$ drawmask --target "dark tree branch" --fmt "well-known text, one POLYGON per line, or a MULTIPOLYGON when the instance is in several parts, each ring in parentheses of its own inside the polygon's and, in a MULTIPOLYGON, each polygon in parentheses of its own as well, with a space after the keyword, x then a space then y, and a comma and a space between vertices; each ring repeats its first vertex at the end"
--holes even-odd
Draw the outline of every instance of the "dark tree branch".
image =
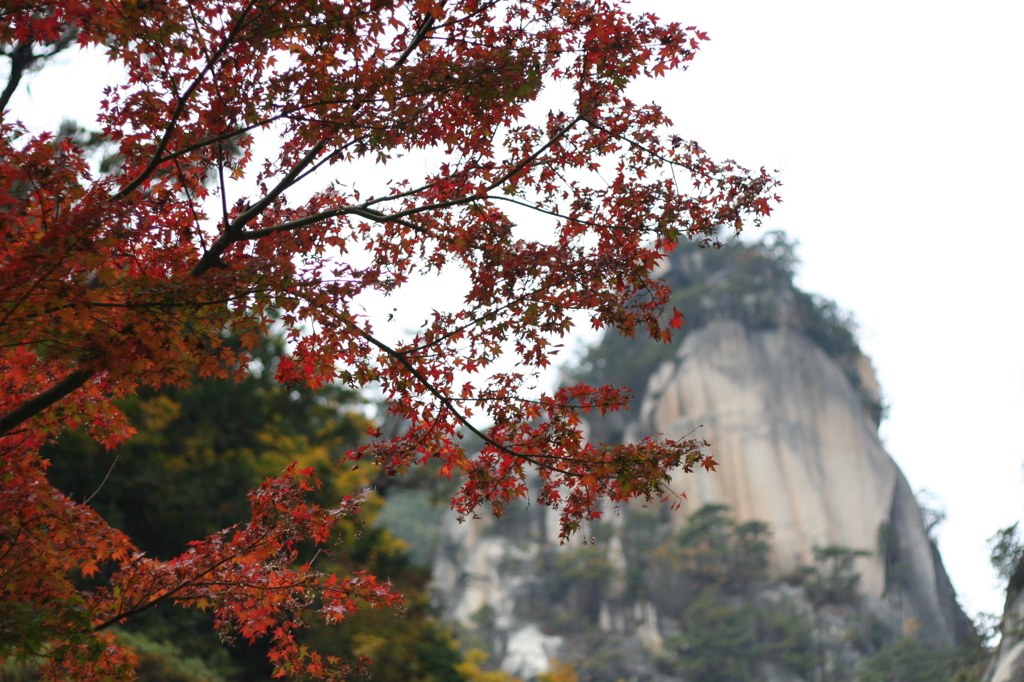
POLYGON ((32 64, 35 59, 32 50, 32 42, 21 42, 7 54, 11 62, 7 85, 0 97, 0 112, 6 109, 10 100, 27 68, 32 64))
POLYGON ((78 28, 73 26, 65 28, 60 38, 52 43, 47 43, 49 49, 41 53, 35 53, 33 49, 34 42, 28 40, 20 42, 5 54, 11 61, 11 66, 7 84, 0 96, 0 112, 6 109, 12 96, 24 75, 35 67, 37 63, 55 55, 70 46, 78 36, 78 28))
POLYGON ((424 18, 421 24, 409 45, 396 62, 393 68, 397 69, 401 67, 417 46, 424 41, 434 24, 434 19, 433 15, 427 14, 424 18))
POLYGON ((391 217, 378 211, 362 206, 351 206, 321 212, 276 225, 250 231, 239 233, 237 238, 250 240, 264 237, 274 233, 298 229, 319 223, 335 217, 346 215, 355 215, 375 222, 399 224, 422 234, 428 233, 424 228, 409 221, 391 217))
POLYGON ((200 277, 212 268, 221 266, 220 257, 231 244, 243 238, 242 228, 270 206, 279 196, 296 183, 303 170, 311 164, 328 144, 323 140, 314 145, 292 168, 284 178, 261 200, 237 216, 227 225, 222 233, 211 245, 209 249, 199 260, 189 273, 189 277, 200 277))
POLYGON ((69 375, 43 392, 27 400, 0 418, 0 435, 5 435, 21 424, 84 385, 94 374, 93 369, 79 369, 69 375))

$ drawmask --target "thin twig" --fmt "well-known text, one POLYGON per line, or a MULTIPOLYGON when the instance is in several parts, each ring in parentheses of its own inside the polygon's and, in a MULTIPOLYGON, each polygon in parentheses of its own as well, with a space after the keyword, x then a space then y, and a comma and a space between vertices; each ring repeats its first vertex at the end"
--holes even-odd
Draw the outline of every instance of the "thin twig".
POLYGON ((107 481, 115 466, 119 458, 119 453, 115 457, 115 458, 103 479, 95 491, 85 499, 83 500, 82 504, 87 505, 100 491, 107 481))

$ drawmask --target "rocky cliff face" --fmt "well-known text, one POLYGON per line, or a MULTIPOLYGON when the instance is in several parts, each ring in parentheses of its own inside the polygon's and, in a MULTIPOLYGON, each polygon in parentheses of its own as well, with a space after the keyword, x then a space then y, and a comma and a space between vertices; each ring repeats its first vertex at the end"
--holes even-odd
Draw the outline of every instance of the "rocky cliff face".
MULTIPOLYGON (((882 617, 895 624, 914 618, 924 639, 935 645, 954 645, 966 635, 966 625, 908 483, 879 442, 876 426, 863 409, 865 398, 836 362, 797 330, 786 328, 750 331, 737 321, 716 321, 689 335, 674 360, 665 362, 650 379, 636 432, 661 433, 670 438, 696 433, 712 443, 711 451, 722 465, 716 473, 679 477, 678 484, 688 496, 675 514, 677 526, 696 509, 709 504, 728 505, 739 521, 756 520, 767 522, 774 533, 770 567, 775 576, 784 576, 813 563, 815 547, 840 546, 870 553, 855 559, 862 593, 882 617)), ((868 359, 860 356, 861 387, 877 387, 868 359)))
POLYGON ((512 511, 508 518, 446 523, 434 557, 434 581, 444 611, 461 625, 467 639, 490 650, 506 671, 528 678, 544 671, 555 657, 574 663, 583 680, 669 680, 742 679, 794 682, 805 680, 851 680, 862 659, 909 632, 933 648, 960 644, 970 631, 907 482, 881 444, 876 431, 882 404, 874 373, 833 306, 795 290, 791 278, 792 255, 777 243, 759 247, 739 247, 722 257, 691 250, 677 255, 669 282, 685 299, 676 306, 688 313, 687 333, 681 345, 669 350, 606 341, 602 354, 592 354, 580 378, 596 383, 632 382, 643 403, 626 418, 592 425, 595 437, 614 440, 660 433, 672 438, 694 434, 711 442, 718 472, 679 476, 674 486, 688 495, 681 507, 609 509, 605 520, 586 530, 594 544, 559 546, 554 513, 536 506, 512 511), (714 676, 726 660, 734 669, 723 677, 714 676))

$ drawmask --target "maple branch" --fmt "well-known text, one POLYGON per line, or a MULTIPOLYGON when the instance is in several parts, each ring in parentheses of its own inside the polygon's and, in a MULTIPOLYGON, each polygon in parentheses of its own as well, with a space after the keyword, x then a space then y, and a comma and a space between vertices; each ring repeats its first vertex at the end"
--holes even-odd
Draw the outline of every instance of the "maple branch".
MULTIPOLYGON (((483 189, 483 194, 477 193, 472 195, 409 209, 385 216, 390 220, 420 213, 425 211, 446 208, 471 202, 479 199, 495 188, 513 178, 525 168, 536 161, 543 153, 568 133, 571 128, 583 118, 581 114, 568 123, 558 132, 550 137, 545 144, 513 166, 483 189)), ((393 201, 410 197, 414 197, 424 191, 435 187, 440 179, 415 188, 366 201, 361 206, 368 207, 385 202, 393 201)))
POLYGON ((94 370, 82 368, 73 372, 63 379, 41 393, 23 402, 18 406, 0 418, 0 435, 7 434, 13 429, 84 385, 95 374, 94 370))
POLYGON ((527 156, 503 175, 489 185, 486 191, 492 190, 510 180, 532 163, 557 142, 564 138, 573 127, 584 118, 584 114, 579 114, 554 135, 550 136, 548 141, 532 154, 527 156))
MULTIPOLYGON (((397 351, 407 356, 411 356, 439 344, 476 325, 483 321, 496 317, 500 313, 511 308, 515 305, 530 300, 540 301, 543 299, 533 298, 557 285, 554 281, 546 285, 535 289, 487 312, 477 317, 471 318, 464 324, 442 335, 427 343, 423 343, 418 346, 397 351)), ((464 402, 468 400, 459 398, 451 400, 458 402, 464 402)), ((519 399, 523 402, 533 402, 525 399, 519 399)))
POLYGON ((428 234, 427 230, 420 226, 408 221, 390 217, 383 213, 369 208, 365 205, 328 210, 276 225, 236 234, 238 240, 258 239, 279 232, 298 229, 340 216, 352 214, 380 223, 394 223, 402 225, 422 234, 428 234))
MULTIPOLYGON (((456 407, 453 400, 446 396, 438 389, 406 358, 405 354, 392 348, 356 325, 352 325, 353 329, 370 343, 394 358, 406 368, 455 418, 461 424, 487 444, 508 455, 541 468, 561 474, 578 477, 582 474, 563 470, 541 462, 530 456, 520 453, 497 441, 474 426, 456 407)), ((571 458, 553 457, 551 458, 566 461, 578 461, 571 458)))
MULTIPOLYGON (((224 166, 223 149, 222 145, 218 143, 217 148, 219 188, 222 207, 222 219, 224 230, 228 231, 228 214, 226 190, 224 178, 224 166)), ((183 183, 183 187, 187 187, 187 183, 183 183)))
POLYGON ((8 52, 2 53, 11 60, 8 82, 3 92, 0 96, 0 113, 6 108, 23 75, 30 70, 38 62, 53 56, 70 46, 77 38, 79 30, 77 26, 64 27, 60 38, 52 42, 49 50, 39 54, 35 54, 32 49, 33 43, 27 40, 19 42, 8 52))
MULTIPOLYGON (((405 353, 392 348, 355 324, 350 327, 370 343, 394 358, 408 370, 455 418, 461 424, 487 444, 504 453, 524 462, 528 462, 539 468, 560 474, 579 478, 585 475, 580 473, 566 470, 544 463, 531 456, 517 451, 497 441, 474 426, 456 407, 454 403, 464 401, 447 397, 429 381, 407 358, 405 353)), ((588 460, 547 454, 549 458, 565 462, 586 463, 588 460)), ((644 457, 625 462, 645 462, 644 457)))
POLYGON ((283 192, 291 187, 297 180, 302 171, 314 161, 316 157, 324 150, 327 144, 327 140, 320 140, 297 162, 281 180, 265 197, 235 217, 228 229, 232 231, 237 231, 253 220, 276 200, 283 192))
MULTIPOLYGON (((232 221, 229 227, 227 225, 227 215, 224 216, 225 230, 225 234, 230 229, 237 230, 244 225, 252 220, 277 197, 295 181, 299 179, 297 171, 309 165, 309 161, 322 151, 327 142, 321 141, 316 144, 310 152, 303 159, 276 188, 259 203, 232 221)), ((423 22, 407 48, 401 54, 391 69, 396 70, 400 68, 416 47, 424 41, 434 23, 434 18, 432 14, 428 14, 423 18, 423 22)), ((254 238, 262 237, 283 229, 292 229, 306 225, 317 220, 310 220, 296 224, 291 224, 297 222, 287 223, 275 228, 265 228, 270 231, 258 230, 260 234, 254 238)), ((288 115, 288 114, 301 111, 305 109, 311 109, 315 106, 324 104, 326 102, 322 101, 314 104, 306 104, 295 108, 270 119, 271 120, 279 119, 288 115)), ((159 156, 163 153, 170 130, 169 128, 151 166, 161 163, 159 156)), ((422 228, 407 222, 403 222, 396 220, 389 220, 386 222, 398 222, 409 227, 422 231, 422 228)), ((361 99, 356 101, 354 99, 353 113, 359 109, 366 99, 361 99)), ((184 97, 187 97, 203 76, 202 73, 192 87, 189 87, 189 91, 185 92, 184 97)), ((223 169, 220 167, 221 175, 221 191, 223 191, 223 169)), ((241 130, 250 130, 258 127, 254 124, 241 130)), ((228 135, 221 135, 214 139, 220 140, 228 137, 228 135)), ((323 219, 327 219, 336 216, 328 215, 324 215, 323 219)), ((240 19, 236 29, 241 28, 242 20, 240 19)), ((225 44, 234 36, 232 32, 225 44)), ((212 65, 213 61, 208 59, 208 65, 212 65)), ((203 143, 199 143, 192 148, 197 148, 203 143)), ((243 17, 248 10, 243 11, 243 17)), ((378 219, 382 216, 378 216, 372 219, 378 219)), ((165 161, 172 157, 166 157, 165 161)), ((220 56, 215 53, 214 57, 220 56)), ((175 112, 176 117, 179 112, 175 112)), ((179 98, 182 103, 183 99, 179 98)))
POLYGON ((432 14, 426 14, 419 28, 410 43, 391 69, 396 70, 401 67, 417 46, 423 42, 433 25, 435 20, 432 14))
MULTIPOLYGON (((347 99, 326 99, 283 109, 277 114, 258 120, 251 124, 235 128, 217 135, 211 136, 167 154, 160 159, 161 164, 165 162, 179 158, 197 150, 220 142, 224 142, 244 134, 263 127, 301 111, 334 104, 347 104, 354 103, 358 105, 371 100, 364 98, 363 100, 347 99)), ((354 139, 346 145, 346 147, 366 139, 365 135, 354 139)))
POLYGON ((582 119, 592 126, 644 153, 651 157, 661 161, 667 164, 671 167, 681 167, 694 174, 709 179, 715 178, 715 174, 664 156, 634 140, 620 134, 614 133, 604 125, 587 116, 582 119))
MULTIPOLYGON (((345 149, 361 143, 365 143, 368 136, 365 134, 361 136, 355 137, 348 142, 340 146, 336 146, 333 150, 322 159, 313 164, 303 173, 297 177, 295 182, 297 183, 320 170, 323 166, 331 162, 341 156, 341 152, 345 149)), ((311 119, 320 122, 325 122, 331 125, 336 125, 336 123, 328 119, 311 119)), ((362 102, 357 102, 355 109, 361 106, 362 102)))
POLYGON ((229 555, 222 558, 190 578, 184 579, 176 586, 170 587, 161 595, 127 610, 122 611, 93 627, 93 632, 99 632, 131 616, 135 615, 155 606, 165 600, 174 598, 174 595, 189 587, 199 584, 199 580, 223 565, 233 560, 238 556, 252 551, 270 540, 270 535, 259 537, 250 544, 229 555))
MULTIPOLYGON (((622 407, 630 403, 631 397, 621 401, 607 401, 582 404, 578 402, 558 402, 517 397, 515 400, 520 403, 555 408, 578 408, 592 411, 596 409, 618 407, 622 407)), ((450 398, 454 402, 464 403, 469 402, 493 402, 508 401, 509 397, 498 394, 482 393, 472 397, 460 398, 450 398)))
POLYGON ((405 353, 395 350, 358 326, 352 325, 354 329, 370 343, 397 360, 433 395, 455 416, 457 420, 473 433, 488 443, 511 455, 530 461, 524 457, 492 439, 474 426, 461 413, 457 411, 451 399, 446 396, 438 389, 413 365, 408 360, 405 353))
POLYGON ((504 0, 491 0, 490 2, 480 3, 474 11, 467 13, 460 17, 454 17, 450 20, 434 26, 434 30, 438 30, 450 27, 466 21, 478 15, 482 15, 498 6, 504 0))
POLYGON ((7 547, 0 556, 0 566, 5 566, 5 573, 10 574, 15 570, 21 567, 25 562, 12 566, 6 562, 7 557, 18 547, 18 542, 27 526, 24 520, 19 515, 17 529, 13 536, 7 536, 11 538, 6 541, 7 547))
POLYGON ((496 195, 488 194, 486 198, 493 200, 497 200, 509 202, 541 213, 573 222, 579 224, 597 228, 605 228, 621 230, 629 229, 628 226, 605 223, 599 223, 580 219, 553 211, 531 203, 502 195, 496 195))
POLYGON ((204 253, 207 251, 206 242, 202 229, 200 220, 196 210, 196 201, 193 197, 188 183, 184 181, 185 175, 179 162, 175 158, 174 165, 178 172, 179 179, 181 180, 181 185, 188 201, 189 210, 192 216, 194 227, 194 231, 190 231, 190 237, 194 234, 198 236, 199 241, 204 253))
POLYGON ((5 110, 19 83, 26 69, 34 60, 31 42, 25 41, 15 46, 7 55, 10 60, 10 69, 8 77, 8 82, 3 92, 0 96, 0 113, 5 110))
POLYGON ((175 594, 197 583, 198 579, 208 574, 217 568, 235 558, 234 556, 224 558, 193 578, 183 581, 163 594, 128 610, 120 612, 97 625, 92 628, 92 632, 98 632, 112 626, 125 619, 143 612, 168 599, 172 599, 175 594))
MULTIPOLYGON (((7 321, 24 302, 29 299, 32 293, 45 282, 46 278, 53 274, 57 269, 63 265, 67 257, 69 257, 73 249, 68 249, 65 253, 64 257, 57 259, 53 262, 46 272, 39 276, 33 284, 20 296, 18 300, 11 305, 7 306, 7 310, 0 320, 0 328, 4 327, 7 321)), ((74 247, 80 242, 77 240, 72 243, 74 247)))
POLYGON ((314 145, 289 171, 273 189, 262 199, 236 217, 224 230, 189 272, 189 277, 200 277, 212 268, 222 266, 220 257, 229 246, 242 238, 240 231, 243 226, 253 220, 276 200, 280 195, 294 184, 304 168, 314 161, 316 157, 326 147, 327 141, 322 139, 314 145))
MULTIPOLYGON (((564 137, 579 121, 584 120, 583 113, 571 121, 534 152, 524 158, 486 186, 483 192, 483 196, 497 187, 509 181, 530 165, 536 162, 547 150, 564 137)), ((481 199, 481 194, 477 193, 472 195, 407 209, 386 216, 388 220, 392 220, 418 214, 427 211, 447 208, 472 202, 481 199)), ((437 184, 432 183, 425 186, 405 192, 380 198, 366 202, 367 206, 386 201, 390 201, 408 196, 412 196, 437 184)))
POLYGON ((494 317, 504 310, 510 308, 514 305, 528 299, 528 296, 521 296, 505 304, 493 309, 478 317, 472 318, 463 325, 455 328, 451 331, 440 336, 432 341, 415 347, 397 351, 407 355, 411 355, 420 352, 438 344, 490 318, 494 317))
POLYGON ((244 26, 244 19, 254 5, 255 0, 251 1, 243 8, 234 26, 222 43, 212 54, 200 72, 181 96, 177 98, 177 105, 160 140, 149 164, 131 181, 113 196, 112 200, 117 201, 122 199, 139 187, 166 159, 161 158, 163 153, 169 143, 178 121, 184 113, 188 101, 204 79, 212 70, 214 66, 230 47, 244 26))

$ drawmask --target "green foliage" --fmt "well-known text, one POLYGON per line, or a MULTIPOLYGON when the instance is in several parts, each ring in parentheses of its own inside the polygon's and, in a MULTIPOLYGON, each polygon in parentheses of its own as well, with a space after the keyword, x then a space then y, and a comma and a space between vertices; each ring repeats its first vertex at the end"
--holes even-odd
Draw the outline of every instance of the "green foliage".
POLYGON ((583 653, 571 662, 579 682, 618 682, 636 677, 635 668, 626 653, 625 637, 617 633, 607 633, 592 630, 573 636, 574 645, 583 653))
MULTIPOLYGON (((613 682, 624 679, 675 679, 687 682, 745 682, 764 679, 766 664, 805 680, 848 682, 858 678, 858 660, 862 660, 861 675, 871 682, 926 679, 940 671, 934 682, 980 682, 988 654, 983 637, 958 650, 929 649, 916 640, 896 643, 893 623, 859 605, 857 560, 870 552, 837 546, 815 547, 813 565, 794 575, 789 587, 768 577, 771 534, 763 523, 738 523, 724 506, 707 506, 688 516, 682 528, 675 529, 669 514, 657 509, 628 508, 614 524, 605 524, 596 544, 542 553, 536 581, 525 587, 515 604, 517 615, 541 626, 546 633, 564 635, 579 682, 613 682), (634 608, 646 601, 655 604, 664 646, 656 653, 643 648, 633 628, 646 616, 634 608), (625 572, 613 542, 622 541, 625 572), (890 668, 898 677, 880 677, 890 668), (616 540, 607 536, 614 529, 616 540)), ((476 615, 476 627, 460 639, 464 645, 499 652, 501 634, 493 608, 485 607, 476 615)), ((891 528, 879 528, 880 552, 895 541, 891 528)), ((505 540, 521 535, 520 520, 505 540)))
MULTIPOLYGON (((609 542, 599 538, 595 544, 543 553, 539 558, 541 581, 515 606, 521 615, 541 622, 554 631, 581 635, 595 628, 599 618, 602 601, 618 605, 643 600, 657 600, 659 613, 679 618, 703 589, 712 588, 726 594, 750 594, 752 587, 767 578, 769 538, 767 525, 760 522, 737 523, 727 514, 727 508, 710 506, 691 515, 685 528, 675 534, 653 514, 632 512, 626 514, 621 535, 624 566, 613 556, 609 542)), ((592 676, 594 665, 593 660, 579 672, 587 680, 592 676)))
POLYGON ((674 657, 669 669, 695 682, 745 682, 753 678, 755 662, 774 662, 802 675, 811 673, 815 660, 811 623, 788 604, 756 605, 748 601, 728 603, 718 590, 708 589, 701 592, 686 613, 684 634, 667 642, 674 657))
POLYGON ((909 558, 901 546, 894 528, 891 523, 886 521, 879 524, 877 535, 877 550, 885 563, 886 591, 890 590, 893 586, 903 584, 910 568, 909 558))
POLYGON ((581 633, 591 628, 598 618, 602 599, 622 595, 613 595, 612 584, 622 578, 616 566, 609 560, 607 544, 599 543, 558 551, 546 552, 538 559, 544 579, 529 598, 516 605, 517 611, 530 618, 536 618, 555 631, 581 633))
POLYGON ((586 545, 557 555, 555 560, 557 574, 565 586, 577 583, 600 583, 611 578, 616 570, 609 560, 606 547, 599 547, 595 545, 586 545))
POLYGON ((753 618, 755 626, 758 658, 781 665, 805 677, 810 676, 817 661, 813 633, 814 628, 810 619, 800 614, 793 604, 786 602, 767 605, 762 605, 753 610, 753 618))
POLYGON ((800 329, 830 356, 842 360, 850 354, 860 354, 860 349, 856 339, 856 324, 851 313, 842 309, 833 301, 818 295, 805 293, 794 287, 794 294, 800 329))
POLYGON ((990 551, 990 562, 1002 580, 1009 581, 1024 567, 1024 540, 1021 536, 1018 522, 1000 530, 988 540, 990 551))
POLYGON ((687 625, 686 634, 669 642, 680 654, 672 670, 696 682, 744 682, 750 674, 750 667, 754 659, 754 634, 749 615, 744 608, 733 608, 722 603, 720 597, 712 591, 706 590, 700 594, 686 613, 687 625))
POLYGON ((856 604, 859 598, 860 575, 854 568, 855 560, 859 557, 870 556, 870 552, 863 550, 855 550, 834 545, 813 548, 815 563, 813 567, 805 567, 800 576, 801 581, 809 599, 817 606, 828 604, 856 604))
MULTIPOLYGON (((787 587, 768 578, 771 536, 765 523, 737 523, 726 507, 711 505, 690 514, 682 528, 675 531, 669 517, 653 509, 627 509, 615 527, 622 544, 625 572, 609 537, 584 547, 565 548, 540 555, 537 581, 516 601, 517 614, 571 640, 572 662, 580 682, 611 682, 632 677, 681 679, 687 682, 720 682, 761 680, 767 663, 808 680, 816 679, 848 682, 856 677, 854 666, 858 655, 871 655, 863 675, 877 675, 890 661, 907 662, 909 673, 943 671, 937 682, 979 682, 986 654, 983 646, 972 645, 956 651, 926 649, 916 641, 895 646, 892 625, 856 608, 822 608, 855 605, 859 601, 857 559, 870 553, 837 546, 816 547, 814 564, 795 575, 797 584, 787 587), (623 618, 628 623, 636 603, 646 601, 655 603, 664 640, 661 652, 638 651, 636 638, 617 630, 623 618), (836 615, 848 630, 837 631, 825 612, 836 615)), ((490 648, 500 636, 493 609, 485 608, 477 616, 477 627, 460 640, 474 647, 490 648)), ((878 534, 882 550, 892 532, 883 526, 878 534)), ((519 521, 509 537, 520 537, 519 521)))
POLYGON ((904 635, 893 645, 883 648, 874 656, 863 663, 858 670, 858 682, 950 682, 954 677, 953 660, 949 652, 935 650, 927 647, 912 635, 904 635))
MULTIPOLYGON (((222 661, 212 665, 193 650, 163 641, 156 641, 147 634, 116 629, 118 643, 131 647, 138 659, 136 673, 142 682, 227 682, 238 670, 229 663, 225 666, 222 661), (186 649, 193 655, 185 654, 186 649)), ((0 680, 7 682, 35 682, 41 678, 39 672, 43 659, 27 660, 19 663, 10 662, 0 668, 0 680)))
POLYGON ((228 680, 219 671, 208 666, 202 658, 186 655, 181 648, 170 643, 153 641, 141 633, 122 631, 118 635, 118 640, 134 650, 139 660, 137 671, 140 680, 148 682, 225 682, 228 680))
POLYGON ((622 534, 623 549, 627 558, 625 578, 625 598, 632 601, 651 598, 662 595, 661 583, 652 571, 652 564, 656 549, 666 540, 665 524, 653 513, 636 513, 631 511, 626 517, 622 534))
POLYGON ((738 525, 728 514, 728 508, 720 505, 707 505, 690 515, 685 526, 676 537, 661 545, 655 552, 656 562, 678 575, 681 579, 697 589, 715 587, 731 593, 743 593, 767 577, 770 533, 767 524, 755 520, 738 525))
POLYGON ((432 560, 442 525, 444 514, 448 509, 447 505, 437 504, 432 498, 431 491, 401 488, 387 493, 387 504, 381 509, 378 522, 407 544, 409 553, 412 559, 422 566, 429 566, 432 560))

